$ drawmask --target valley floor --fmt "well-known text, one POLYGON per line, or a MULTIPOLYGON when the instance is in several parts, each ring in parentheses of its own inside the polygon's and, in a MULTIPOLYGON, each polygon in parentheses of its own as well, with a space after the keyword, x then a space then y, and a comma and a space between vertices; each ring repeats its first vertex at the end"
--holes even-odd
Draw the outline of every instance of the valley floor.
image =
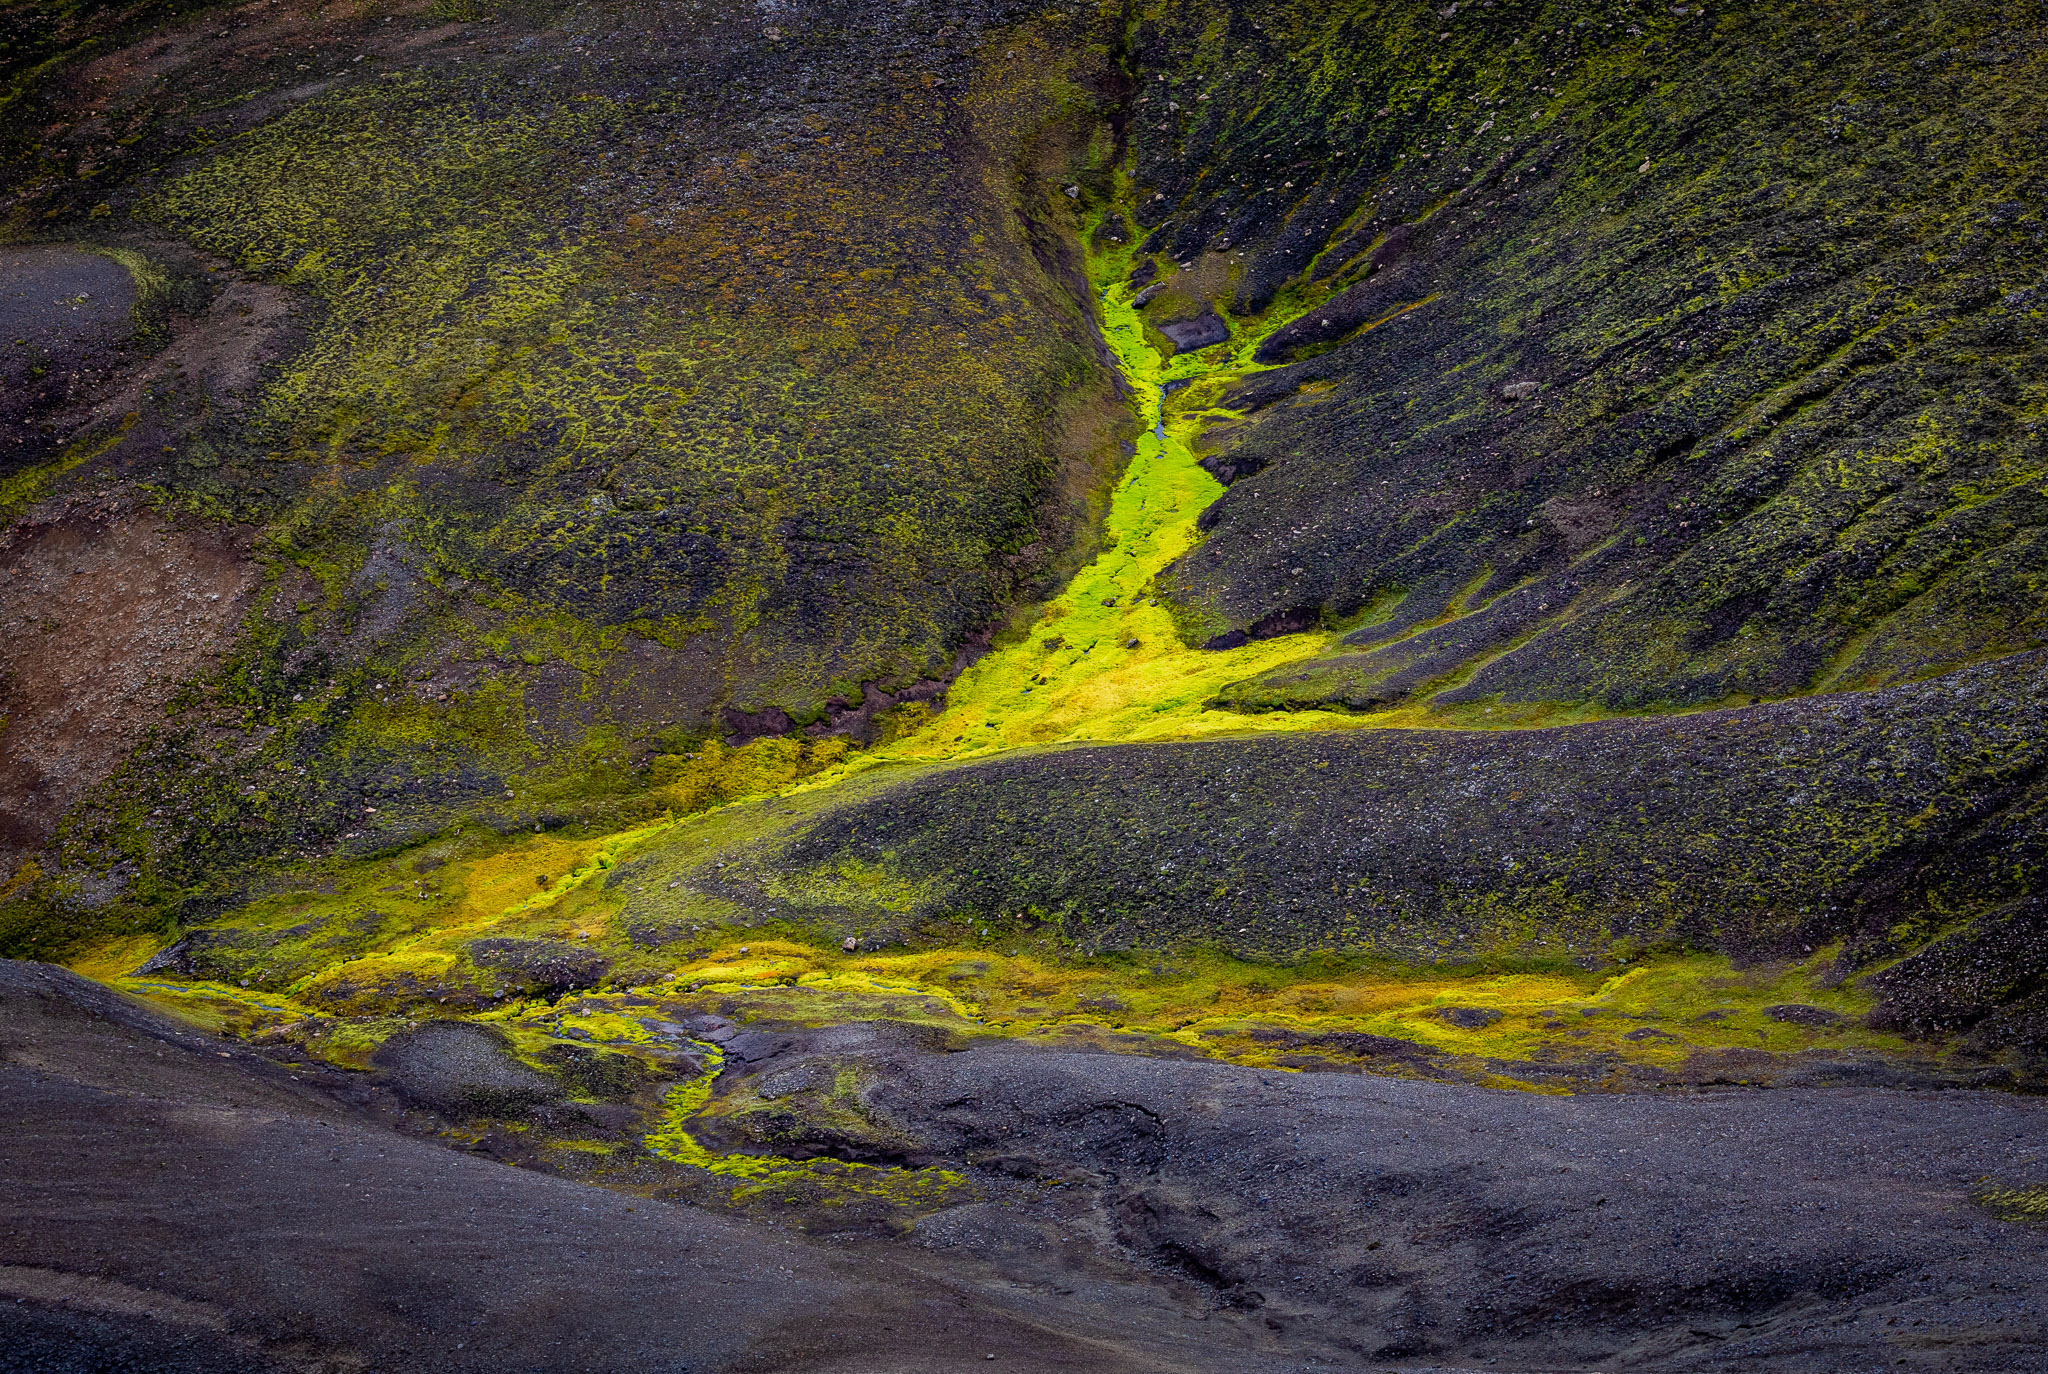
POLYGON ((805 1237, 664 1199, 662 1187, 598 1190, 421 1140, 426 1117, 402 1104, 434 1067, 417 1061, 380 1084, 308 1065, 290 1070, 180 1027, 61 970, 18 962, 0 967, 0 1037, 9 1120, 0 1157, 0 1370, 305 1370, 1256 1371, 1288 1369, 2026 1371, 2048 1368, 2048 1234, 2023 1224, 2021 1181, 2048 1165, 2048 1117, 2039 1101, 1998 1095, 1852 1089, 1560 1098, 1427 1083, 993 1045, 951 1054, 887 1024, 799 1030, 700 1024, 767 1097, 799 1095, 858 1064, 899 1132, 898 1153, 963 1161, 956 1197, 897 1236, 859 1225, 805 1237))

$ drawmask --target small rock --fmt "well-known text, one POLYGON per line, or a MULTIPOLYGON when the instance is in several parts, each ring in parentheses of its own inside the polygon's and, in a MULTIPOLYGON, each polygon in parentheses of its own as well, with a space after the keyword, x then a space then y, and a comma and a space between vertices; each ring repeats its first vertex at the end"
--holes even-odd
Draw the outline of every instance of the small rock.
POLYGON ((1764 1008, 1765 1014, 1776 1021, 1814 1027, 1830 1027, 1844 1024, 1847 1018, 1840 1013, 1821 1007, 1804 1004, 1779 1004, 1764 1008))
POLYGON ((1190 319, 1168 322, 1159 326, 1161 332, 1174 344, 1176 353, 1191 352, 1227 341, 1231 336, 1227 324, 1211 309, 1205 309, 1202 314, 1190 319))
POLYGON ((1494 1009, 1465 1007, 1439 1007, 1428 1013, 1435 1018, 1457 1028, 1473 1030, 1483 1029, 1502 1020, 1502 1013, 1494 1009))
POLYGON ((1506 383, 1501 389, 1503 397, 1511 401, 1520 401, 1528 399, 1536 395, 1540 388, 1540 383, 1534 381, 1523 380, 1506 383))
POLYGON ((372 1055, 372 1062, 405 1100, 451 1117, 483 1116, 516 1117, 558 1101, 563 1095, 561 1084, 520 1062, 512 1052, 511 1040, 499 1030, 472 1023, 433 1021, 393 1036, 372 1055))

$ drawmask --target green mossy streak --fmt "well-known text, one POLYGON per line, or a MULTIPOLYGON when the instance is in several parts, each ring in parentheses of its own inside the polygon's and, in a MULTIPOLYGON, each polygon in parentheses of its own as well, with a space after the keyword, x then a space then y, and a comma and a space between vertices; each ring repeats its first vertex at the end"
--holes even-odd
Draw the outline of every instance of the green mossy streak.
POLYGON ((2006 1187, 1985 1184, 1972 1193, 1972 1200, 2001 1220, 2039 1227, 2048 1227, 2048 1184, 2025 1187, 2006 1187))
POLYGON ((690 1124, 713 1105, 713 1083, 722 1068, 723 1056, 714 1046, 706 1046, 706 1068, 699 1078, 672 1088, 664 1099, 662 1122, 645 1136, 645 1146, 660 1157, 740 1182, 730 1195, 734 1204, 790 1202, 832 1207, 857 1197, 887 1202, 908 1221, 920 1213, 973 1200, 979 1191, 958 1171, 937 1167, 913 1169, 829 1159, 791 1159, 772 1155, 714 1152, 699 1142, 690 1124))

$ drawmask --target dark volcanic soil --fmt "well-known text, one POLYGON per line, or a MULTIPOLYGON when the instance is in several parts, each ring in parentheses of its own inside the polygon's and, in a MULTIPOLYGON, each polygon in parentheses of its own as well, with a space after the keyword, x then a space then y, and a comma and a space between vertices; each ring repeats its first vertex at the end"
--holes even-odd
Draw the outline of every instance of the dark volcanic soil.
POLYGON ((55 246, 0 248, 0 478, 48 458, 52 437, 36 421, 90 393, 112 377, 120 362, 120 348, 135 330, 131 313, 138 295, 128 272, 114 258, 55 246))
MULTIPOLYGON (((1967 1199, 1978 1178, 2039 1178, 2048 1166, 2048 1112, 2037 1102, 1984 1095, 1784 1090, 1694 1096, 1594 1095, 1565 1098, 1345 1075, 1295 1075, 1166 1060, 1028 1053, 965 1053, 922 1061, 893 1082, 884 1096, 945 1156, 999 1156, 1007 1169, 1068 1179, 1089 1190, 1130 1256, 1210 1288, 1219 1307, 1245 1310, 1283 1346, 1341 1366, 1422 1358, 1519 1368, 1848 1370, 1889 1366, 2010 1371, 2048 1369, 2048 1236, 1990 1218, 1967 1199)), ((1001 1245, 1029 1248, 1014 1220, 992 1225, 1001 1245)))
POLYGON ((0 1171, 0 1370, 1036 1370, 1495 1369, 2048 1370, 2048 1235, 1997 1219, 1970 1201, 1981 1180, 2027 1186, 2048 1173, 2048 1111, 2037 1101, 1980 1094, 1791 1091, 1553 1098, 1440 1085, 998 1047, 950 1054, 843 1027, 750 1068, 755 1079, 822 1062, 861 1070, 869 1112, 894 1124, 913 1157, 950 1163, 983 1183, 983 1201, 926 1216, 908 1238, 821 1242, 495 1164, 390 1131, 371 1084, 287 1070, 133 1008, 100 988, 44 965, 0 965, 0 1072, 7 1105, 0 1171))
POLYGON ((164 1370, 593 1371, 832 1370, 1112 1370, 1266 1368, 1208 1360, 1141 1312, 1120 1321, 1084 1303, 1039 1310, 1032 1295, 998 1291, 967 1264, 953 1277, 920 1267, 916 1252, 845 1253, 690 1209, 637 1200, 405 1138, 382 1126, 367 1085, 289 1073, 237 1047, 180 1029, 75 976, 44 965, 4 963, 0 981, 0 1371, 164 1370))

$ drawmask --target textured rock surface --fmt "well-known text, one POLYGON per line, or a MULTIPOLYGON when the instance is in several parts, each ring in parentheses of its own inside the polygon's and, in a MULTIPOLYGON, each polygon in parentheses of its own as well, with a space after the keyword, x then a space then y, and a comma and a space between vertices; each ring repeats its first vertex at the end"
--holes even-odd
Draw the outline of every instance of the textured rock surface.
POLYGON ((616 1195, 394 1134, 358 1085, 304 1069, 298 1079, 252 1055, 168 1023, 58 969, 0 961, 0 1078, 10 1107, 0 1143, 0 1369, 16 1374, 120 1368, 272 1374, 347 1365, 393 1370, 948 1370, 967 1366, 1037 1371, 1278 1369, 1269 1355, 1201 1350, 1202 1328, 1129 1311, 1121 1318, 1099 1292, 1070 1303, 1018 1294, 972 1264, 920 1264, 914 1255, 845 1253, 688 1209, 616 1195), (1048 1319, 1090 1336, 1050 1332, 1048 1319))
POLYGON ((1559 1099, 1437 1085, 1090 1056, 973 1053, 927 1058, 875 1091, 878 1101, 921 1128, 930 1149, 1027 1175, 1071 1180, 1094 1192, 1118 1243, 1152 1265, 1210 1288, 1217 1307, 1250 1309, 1264 1325, 1335 1362, 1432 1360, 1486 1367, 1831 1370, 1888 1365, 1926 1350, 1937 1368, 1995 1370, 2038 1368, 2047 1315, 2033 1279, 2048 1262, 2048 1237, 1993 1220, 1968 1201, 1983 1171, 2034 1176, 2048 1150, 2048 1117, 2037 1102, 1975 1095, 1779 1092, 1697 1097, 1600 1096, 1559 1099))

